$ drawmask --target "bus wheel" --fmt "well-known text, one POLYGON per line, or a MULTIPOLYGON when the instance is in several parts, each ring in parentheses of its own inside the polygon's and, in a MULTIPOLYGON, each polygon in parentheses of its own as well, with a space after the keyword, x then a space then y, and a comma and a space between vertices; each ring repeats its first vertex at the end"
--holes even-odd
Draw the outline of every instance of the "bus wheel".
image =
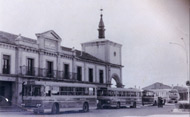
POLYGON ((120 103, 118 102, 116 106, 117 109, 121 108, 120 107, 120 103))
POLYGON ((52 107, 52 114, 56 114, 59 113, 59 108, 58 104, 54 103, 52 107))
POLYGON ((133 103, 133 108, 136 108, 136 102, 133 103))
POLYGON ((88 112, 89 110, 89 106, 87 102, 86 101, 83 105, 83 112, 88 112))

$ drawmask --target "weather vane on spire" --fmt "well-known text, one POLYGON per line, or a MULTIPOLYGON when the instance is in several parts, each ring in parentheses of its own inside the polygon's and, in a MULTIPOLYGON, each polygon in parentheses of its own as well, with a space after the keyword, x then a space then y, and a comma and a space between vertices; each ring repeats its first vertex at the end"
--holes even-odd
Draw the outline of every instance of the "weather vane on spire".
POLYGON ((104 25, 102 12, 103 10, 101 7, 100 12, 101 12, 100 19, 98 33, 99 31, 99 37, 98 35, 99 39, 104 39, 105 37, 105 32, 104 25))
POLYGON ((100 10, 102 15, 102 13, 103 9, 101 8, 100 10))

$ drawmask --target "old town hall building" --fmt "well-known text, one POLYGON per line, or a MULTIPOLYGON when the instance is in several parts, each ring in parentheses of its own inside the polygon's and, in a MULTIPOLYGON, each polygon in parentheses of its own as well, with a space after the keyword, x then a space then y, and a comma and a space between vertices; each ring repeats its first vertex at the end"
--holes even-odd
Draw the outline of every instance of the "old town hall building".
MULTIPOLYGON (((80 83, 93 84, 99 87, 111 87, 111 80, 115 80, 117 84, 117 87, 123 87, 122 80, 122 67, 121 49, 122 45, 111 41, 105 38, 105 33, 104 24, 102 19, 103 15, 101 14, 99 25, 98 34, 99 32, 98 39, 89 41, 81 44, 82 50, 80 51, 73 48, 69 48, 61 46, 62 38, 52 30, 41 33, 36 34, 37 39, 32 39, 22 36, 0 31, 0 96, 8 98, 12 103, 17 104, 22 104, 22 92, 23 84, 29 81, 37 81, 68 82, 76 82, 80 83)), ((0 106, 7 106, 12 104, 7 104, 0 99, 0 106)))

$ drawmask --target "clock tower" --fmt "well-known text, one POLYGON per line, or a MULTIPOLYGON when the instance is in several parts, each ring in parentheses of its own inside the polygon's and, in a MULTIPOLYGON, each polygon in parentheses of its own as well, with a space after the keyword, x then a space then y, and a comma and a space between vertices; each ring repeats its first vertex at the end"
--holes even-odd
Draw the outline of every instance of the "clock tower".
MULTIPOLYGON (((122 64, 121 59, 121 49, 122 45, 115 42, 109 40, 105 38, 105 28, 103 20, 103 15, 101 12, 100 19, 98 27, 98 39, 90 41, 91 42, 87 42, 80 44, 82 45, 82 49, 83 51, 88 53, 106 62, 108 62, 114 64, 120 65, 122 64)), ((101 10, 102 12, 102 9, 101 10)))

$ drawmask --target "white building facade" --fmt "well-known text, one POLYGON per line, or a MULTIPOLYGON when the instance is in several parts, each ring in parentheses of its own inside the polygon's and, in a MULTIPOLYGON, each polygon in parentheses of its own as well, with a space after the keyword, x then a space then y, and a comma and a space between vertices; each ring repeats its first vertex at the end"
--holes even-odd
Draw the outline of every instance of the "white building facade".
POLYGON ((24 37, 20 35, 16 35, 0 31, 0 92, 0 96, 8 98, 12 102, 8 104, 0 100, 0 106, 7 106, 13 104, 22 104, 23 84, 29 81, 37 81, 68 82, 76 82, 80 83, 93 84, 99 87, 111 87, 111 81, 115 80, 117 84, 117 87, 123 87, 122 82, 122 69, 121 44, 116 43, 109 40, 105 39, 104 30, 105 32, 102 16, 102 14, 99 25, 99 38, 96 40, 84 43, 82 43, 82 51, 77 50, 73 48, 69 48, 61 46, 62 39, 52 30, 41 33, 36 34, 37 39, 32 39, 24 37))

